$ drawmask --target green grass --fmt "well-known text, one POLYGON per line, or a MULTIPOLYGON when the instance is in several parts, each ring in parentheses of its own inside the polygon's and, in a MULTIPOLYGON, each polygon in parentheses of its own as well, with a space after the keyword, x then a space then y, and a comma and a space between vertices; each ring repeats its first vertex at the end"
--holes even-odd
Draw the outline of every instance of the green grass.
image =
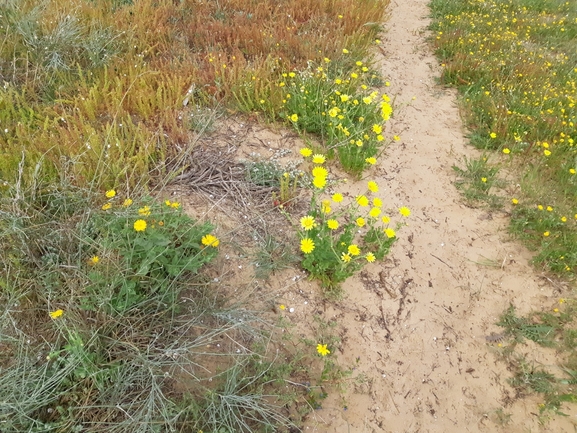
POLYGON ((511 231, 536 250, 535 263, 550 271, 573 278, 577 269, 577 206, 577 151, 576 140, 577 110, 575 92, 577 84, 577 52, 574 42, 577 32, 577 5, 573 2, 554 0, 539 1, 511 0, 492 2, 431 0, 433 38, 432 43, 443 66, 441 82, 460 89, 465 122, 471 131, 471 142, 478 148, 497 152, 497 164, 515 173, 514 184, 521 184, 521 191, 513 199, 518 200, 512 215, 511 231), (552 208, 554 213, 547 215, 536 211, 539 205, 552 208))

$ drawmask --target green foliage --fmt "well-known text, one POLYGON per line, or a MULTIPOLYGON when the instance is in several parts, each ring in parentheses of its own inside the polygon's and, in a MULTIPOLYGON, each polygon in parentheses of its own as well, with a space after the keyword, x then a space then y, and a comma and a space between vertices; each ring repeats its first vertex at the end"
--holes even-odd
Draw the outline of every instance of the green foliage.
POLYGON ((217 254, 216 245, 203 246, 204 237, 210 234, 212 227, 209 223, 200 224, 183 213, 179 203, 167 201, 161 205, 149 199, 140 200, 138 204, 126 201, 122 205, 119 198, 113 197, 102 206, 112 206, 98 213, 93 220, 86 221, 85 227, 90 227, 91 237, 100 241, 92 244, 90 255, 99 259, 95 264, 87 256, 89 284, 87 288, 88 296, 83 301, 84 308, 93 309, 95 305, 104 306, 108 305, 115 311, 123 312, 148 299, 154 299, 171 306, 179 294, 180 281, 197 272, 203 264, 210 262, 217 254), (139 222, 145 229, 137 232, 139 222))

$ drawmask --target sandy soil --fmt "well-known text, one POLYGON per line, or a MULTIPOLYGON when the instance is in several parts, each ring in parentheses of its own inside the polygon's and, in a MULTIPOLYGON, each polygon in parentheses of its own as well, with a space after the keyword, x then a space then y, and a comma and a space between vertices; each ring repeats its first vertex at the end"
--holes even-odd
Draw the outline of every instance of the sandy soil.
MULTIPOLYGON (((529 265, 530 253, 507 235, 507 213, 467 208, 453 185, 455 176, 451 167, 465 156, 476 156, 475 150, 467 146, 454 92, 435 85, 440 69, 426 42, 428 19, 427 0, 392 0, 387 30, 378 59, 384 75, 392 82, 388 92, 398 107, 388 132, 402 137, 388 149, 379 166, 366 175, 380 184, 382 197, 392 210, 404 205, 413 210, 408 225, 398 232, 399 239, 385 262, 372 264, 344 284, 345 298, 337 302, 324 301, 316 284, 307 281, 303 272, 292 269, 274 275, 269 281, 255 281, 250 256, 242 248, 268 232, 283 238, 287 220, 273 208, 251 214, 250 206, 235 208, 214 194, 210 203, 182 190, 175 193, 188 195, 181 201, 198 217, 208 216, 218 227, 218 234, 231 248, 220 257, 213 270, 215 280, 242 300, 259 301, 270 307, 272 318, 283 314, 297 336, 314 337, 314 316, 338 323, 333 331, 341 341, 338 352, 331 354, 343 368, 354 368, 352 376, 335 388, 323 387, 328 394, 321 408, 308 413, 303 432, 513 432, 575 432, 577 420, 574 408, 565 408, 570 417, 557 417, 541 424, 537 396, 520 398, 506 381, 511 375, 498 344, 488 342, 485 337, 501 330, 494 323, 511 303, 521 315, 534 309, 553 309, 563 289, 529 265), (278 310, 278 304, 286 304, 286 311, 278 310)), ((219 134, 224 153, 233 152, 236 158, 286 158, 286 148, 294 149, 292 157, 298 161, 298 137, 288 131, 273 132, 259 126, 232 119, 219 134)), ((554 353, 523 345, 528 361, 547 366, 554 365, 554 353)), ((211 147, 214 137, 208 137, 204 144, 211 147)), ((365 182, 358 182, 359 193, 365 182)))

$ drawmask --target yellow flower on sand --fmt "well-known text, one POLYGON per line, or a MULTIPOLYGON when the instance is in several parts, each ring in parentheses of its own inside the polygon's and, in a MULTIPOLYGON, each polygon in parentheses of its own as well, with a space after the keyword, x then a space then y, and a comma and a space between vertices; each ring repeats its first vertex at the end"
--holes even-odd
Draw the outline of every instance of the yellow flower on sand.
POLYGON ((370 191, 374 193, 378 192, 379 188, 377 183, 374 181, 369 181, 367 185, 369 190, 370 191))
POLYGON ((312 155, 312 150, 309 148, 304 148, 300 149, 300 154, 304 157, 308 157, 312 155))
POLYGON ((359 227, 363 227, 366 223, 365 219, 361 217, 357 218, 355 222, 356 222, 356 223, 359 227))
POLYGON ((333 193, 332 199, 334 202, 339 203, 343 201, 343 197, 341 193, 335 193, 334 195, 333 193))
POLYGON ((220 242, 218 238, 211 234, 207 234, 201 238, 201 243, 206 246, 217 247, 218 247, 219 243, 220 242))
POLYGON ((62 309, 58 309, 58 310, 50 312, 49 311, 49 315, 52 319, 56 319, 62 316, 64 312, 62 309))
POLYGON ((327 225, 329 229, 334 230, 338 229, 339 225, 338 221, 333 219, 329 219, 327 222, 327 225))
POLYGON ((370 210, 369 215, 369 216, 373 218, 377 218, 380 214, 381 213, 381 209, 377 207, 374 207, 370 210))
POLYGON ((100 259, 99 257, 95 255, 96 256, 91 257, 90 262, 90 263, 95 265, 95 264, 99 263, 100 259))
POLYGON ((356 256, 360 254, 361 252, 359 248, 356 244, 352 244, 348 246, 348 253, 352 256, 356 256))
POLYGON ((307 231, 313 229, 316 225, 315 220, 313 216, 309 215, 305 216, 300 219, 300 223, 302 228, 307 231))
POLYGON ((400 208, 399 209, 399 213, 404 217, 409 217, 411 213, 410 209, 404 206, 400 208))
POLYGON ((280 310, 285 310, 286 308, 287 307, 283 304, 280 304, 279 307, 280 310))
POLYGON ((172 208, 176 209, 180 207, 180 203, 178 202, 172 202, 170 206, 172 208))
POLYGON ((105 195, 107 198, 111 198, 115 197, 116 193, 117 192, 113 189, 106 191, 105 195))
POLYGON ((317 344, 317 352, 323 357, 331 353, 329 349, 327 348, 327 344, 317 344))
POLYGON ((314 249, 315 245, 312 239, 308 238, 303 238, 305 239, 302 239, 300 244, 300 248, 303 253, 307 254, 311 253, 314 249))
POLYGON ((367 197, 363 195, 356 197, 356 200, 359 205, 364 207, 369 205, 369 201, 367 197))
POLYGON ((345 263, 349 263, 351 260, 351 256, 348 254, 343 252, 341 256, 341 260, 345 263))
POLYGON ((149 206, 144 206, 138 210, 139 215, 145 216, 149 216, 151 212, 149 206))
POLYGON ((390 228, 386 228, 384 231, 384 232, 389 239, 396 237, 396 234, 394 230, 390 228))
POLYGON ((373 199, 373 205, 376 207, 380 207, 378 208, 382 207, 382 200, 380 198, 376 197, 374 198, 373 199))
POLYGON ((326 200, 325 199, 322 203, 321 210, 323 213, 327 214, 331 213, 332 210, 330 206, 330 201, 326 200))
POLYGON ((147 227, 147 223, 146 221, 142 219, 139 219, 135 221, 133 225, 134 230, 138 232, 145 231, 147 227))
POLYGON ((367 262, 372 263, 376 260, 376 258, 373 253, 370 253, 370 252, 366 254, 365 257, 367 261, 367 262))
POLYGON ((386 121, 387 120, 389 119, 393 111, 391 105, 387 102, 385 101, 381 103, 381 115, 382 119, 386 121))
POLYGON ((316 188, 321 189, 325 187, 327 182, 326 177, 314 177, 313 180, 313 184, 316 188))
POLYGON ((365 159, 365 163, 366 162, 371 165, 375 165, 377 161, 376 158, 372 157, 369 157, 365 159))
POLYGON ((104 211, 111 209, 112 205, 111 203, 106 203, 102 206, 102 210, 106 210, 104 211))
POLYGON ((324 155, 320 154, 315 154, 314 156, 313 154, 312 162, 315 164, 322 164, 326 161, 326 157, 324 155))
POLYGON ((383 223, 388 224, 390 221, 390 217, 385 215, 381 217, 381 219, 383 223))
POLYGON ((321 177, 326 178, 328 175, 328 170, 321 166, 315 166, 312 171, 313 178, 314 177, 321 177))
POLYGON ((133 200, 129 198, 128 198, 126 199, 125 199, 122 205, 125 207, 126 207, 130 206, 133 202, 133 200))

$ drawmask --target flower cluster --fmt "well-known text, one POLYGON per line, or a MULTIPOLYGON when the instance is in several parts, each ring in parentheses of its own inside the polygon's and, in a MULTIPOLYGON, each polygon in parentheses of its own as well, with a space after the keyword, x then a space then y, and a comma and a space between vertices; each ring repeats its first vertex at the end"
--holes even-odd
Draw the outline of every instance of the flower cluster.
POLYGON ((347 172, 359 177, 366 168, 376 163, 376 158, 381 147, 385 144, 384 123, 389 120, 393 112, 390 99, 386 94, 371 90, 368 83, 374 76, 363 62, 357 61, 353 70, 346 73, 336 68, 332 69, 330 59, 325 66, 297 73, 293 72, 284 75, 283 87, 288 90, 283 101, 286 117, 297 129, 322 135, 330 158, 336 152, 343 167, 347 172))
MULTIPOLYGON (((302 266, 315 278, 319 279, 326 288, 334 289, 347 278, 367 264, 383 258, 396 238, 396 231, 390 226, 391 218, 384 214, 382 199, 374 195, 380 190, 376 181, 368 180, 366 193, 345 202, 345 197, 339 191, 327 197, 324 187, 319 188, 315 182, 315 166, 312 170, 313 176, 313 195, 309 212, 300 218, 300 249, 304 256, 302 266)), ((408 217, 411 211, 406 207, 400 207, 399 212, 402 217, 408 217)), ((301 154, 311 156, 312 152, 307 148, 301 150, 301 154)), ((323 172, 324 179, 327 174, 323 172)))

